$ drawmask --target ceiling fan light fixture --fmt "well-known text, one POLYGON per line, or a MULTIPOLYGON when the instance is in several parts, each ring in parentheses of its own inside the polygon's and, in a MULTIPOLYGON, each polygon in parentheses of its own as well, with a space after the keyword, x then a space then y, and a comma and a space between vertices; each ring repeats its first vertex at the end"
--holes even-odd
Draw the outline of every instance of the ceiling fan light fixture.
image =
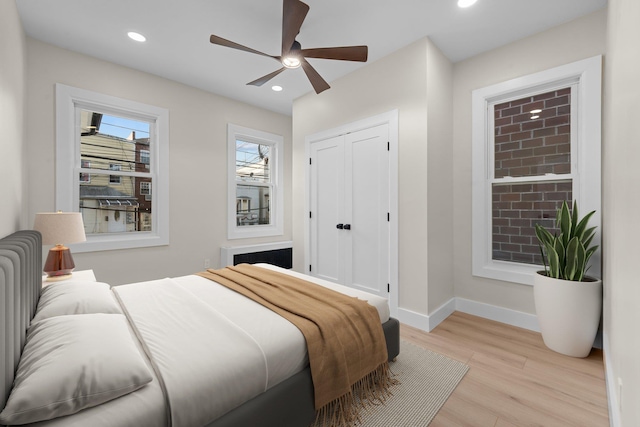
POLYGON ((131 31, 127 33, 128 37, 135 41, 140 42, 144 42, 146 41, 146 37, 145 36, 141 34, 136 32, 131 31))
POLYGON ((289 56, 282 59, 282 64, 284 67, 292 69, 297 68, 301 66, 301 62, 299 58, 295 56, 289 56))
POLYGON ((457 5, 461 8, 465 8, 469 7, 477 2, 477 0, 458 0, 458 1, 457 5))
POLYGON ((283 89, 282 87, 278 85, 274 85, 273 87, 272 85, 272 90, 278 92, 282 91, 283 89))

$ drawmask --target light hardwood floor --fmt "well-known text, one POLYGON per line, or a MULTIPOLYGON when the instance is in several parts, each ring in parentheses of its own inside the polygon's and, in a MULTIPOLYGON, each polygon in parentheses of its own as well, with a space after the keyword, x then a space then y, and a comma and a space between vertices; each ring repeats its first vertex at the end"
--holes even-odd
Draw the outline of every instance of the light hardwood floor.
POLYGON ((605 427, 609 426, 602 351, 594 349, 586 359, 573 358, 556 353, 546 348, 539 333, 488 320, 456 311, 429 334, 406 325, 401 325, 401 338, 407 341, 465 363, 471 368, 431 424, 430 427, 470 426, 475 427, 514 427, 535 426, 552 427, 573 426, 588 427, 592 426, 605 427))

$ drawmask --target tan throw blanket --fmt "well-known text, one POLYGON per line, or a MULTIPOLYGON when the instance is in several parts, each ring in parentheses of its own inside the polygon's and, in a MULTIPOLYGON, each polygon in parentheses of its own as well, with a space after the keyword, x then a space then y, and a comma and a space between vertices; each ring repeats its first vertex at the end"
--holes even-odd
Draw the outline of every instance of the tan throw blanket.
POLYGON ((365 404, 384 400, 393 381, 389 372, 385 339, 377 310, 367 302, 285 274, 247 264, 216 270, 211 269, 197 274, 223 285, 259 303, 284 317, 300 329, 306 340, 315 396, 315 406, 319 422, 331 425, 352 425, 358 418, 359 409, 365 404))

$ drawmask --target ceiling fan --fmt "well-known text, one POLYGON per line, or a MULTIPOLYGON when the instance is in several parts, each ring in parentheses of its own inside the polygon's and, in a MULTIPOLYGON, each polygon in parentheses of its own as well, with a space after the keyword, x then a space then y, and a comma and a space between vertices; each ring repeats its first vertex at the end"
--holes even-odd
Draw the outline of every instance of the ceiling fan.
POLYGON ((314 89, 318 94, 331 87, 309 63, 305 58, 316 58, 363 62, 367 62, 368 50, 367 46, 328 47, 322 48, 302 49, 300 43, 295 39, 309 10, 309 6, 301 1, 297 0, 283 0, 282 41, 281 56, 272 56, 214 35, 209 38, 211 43, 244 51, 272 58, 276 60, 282 64, 282 68, 246 84, 248 85, 261 86, 288 68, 295 68, 302 67, 314 89))

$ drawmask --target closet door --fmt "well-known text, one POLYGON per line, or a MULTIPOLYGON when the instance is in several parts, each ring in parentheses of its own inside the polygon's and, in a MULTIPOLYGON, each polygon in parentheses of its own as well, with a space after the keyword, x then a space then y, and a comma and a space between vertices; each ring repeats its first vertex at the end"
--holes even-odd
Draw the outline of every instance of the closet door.
POLYGON ((314 276, 387 297, 389 277, 389 175, 388 124, 346 134, 311 144, 310 203, 310 221, 311 259, 310 272, 314 276))
POLYGON ((344 230, 345 274, 345 283, 355 288, 386 297, 388 292, 387 287, 389 279, 389 174, 388 127, 386 124, 345 135, 345 223, 350 225, 348 230, 344 230))
POLYGON ((310 204, 311 274, 317 277, 337 283, 345 283, 344 259, 344 235, 337 226, 343 221, 344 213, 344 139, 341 135, 330 139, 315 143, 311 145, 310 204))

